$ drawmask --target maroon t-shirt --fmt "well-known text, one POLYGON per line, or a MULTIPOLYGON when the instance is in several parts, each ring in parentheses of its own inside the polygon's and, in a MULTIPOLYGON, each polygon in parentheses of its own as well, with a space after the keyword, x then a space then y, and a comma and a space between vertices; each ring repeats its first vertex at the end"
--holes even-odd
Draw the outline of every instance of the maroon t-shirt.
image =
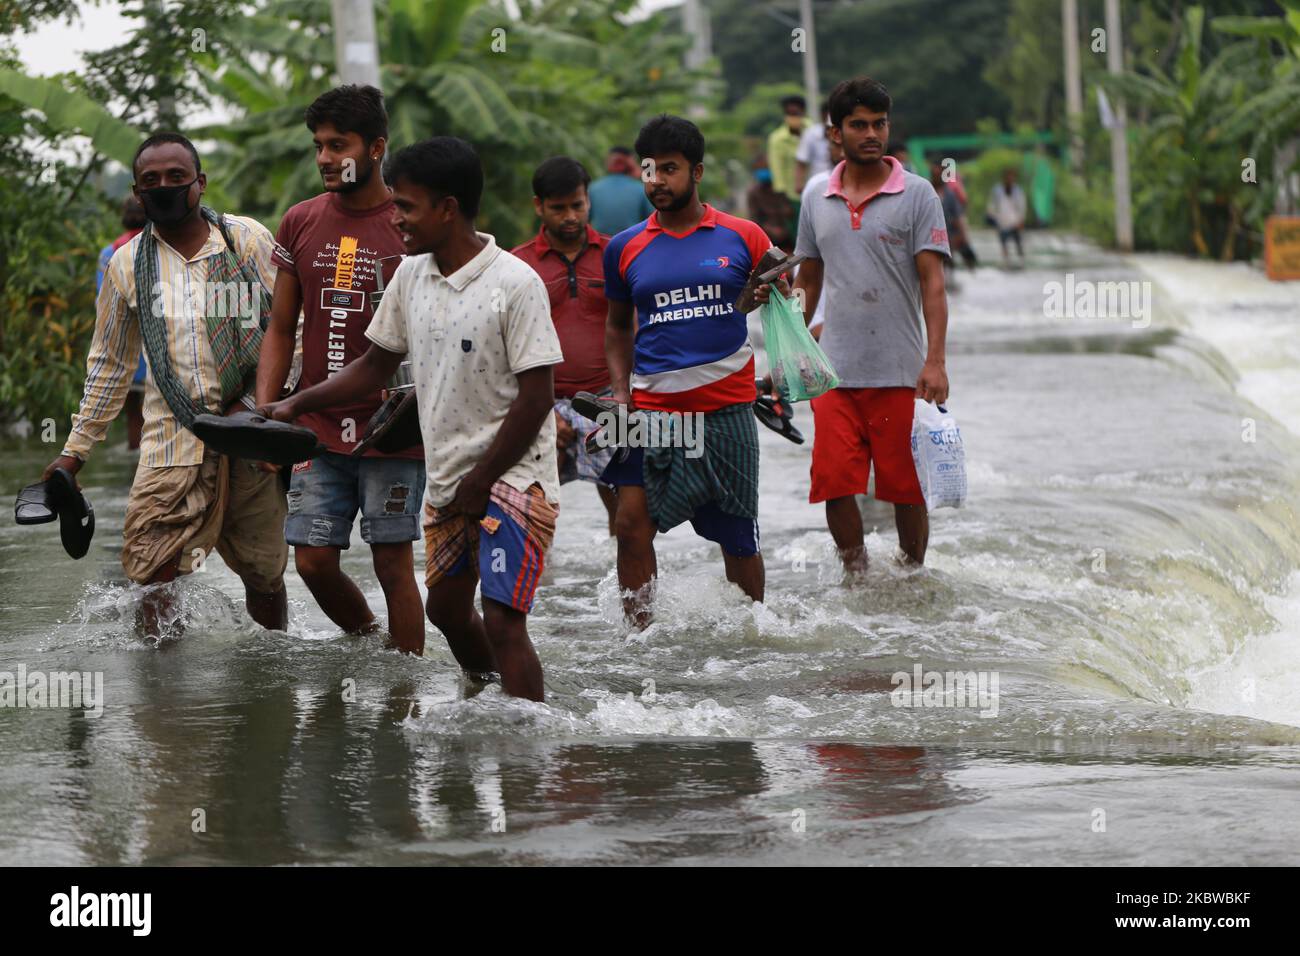
POLYGON ((605 352, 605 329, 608 306, 604 290, 603 252, 610 239, 588 225, 587 244, 573 263, 549 245, 543 227, 534 239, 511 250, 513 254, 527 263, 540 275, 548 290, 553 320, 565 360, 554 368, 554 393, 557 398, 571 398, 579 391, 598 393, 609 386, 610 379, 605 352))
MULTIPOLYGON (((303 294, 303 365, 299 390, 321 383, 359 357, 372 345, 364 334, 373 316, 370 294, 378 289, 376 271, 381 268, 387 286, 405 249, 392 220, 392 200, 372 209, 359 212, 344 209, 334 193, 324 193, 294 206, 284 215, 277 233, 271 263, 297 277, 303 294)), ((296 422, 313 430, 330 451, 349 455, 363 436, 367 424, 382 402, 378 391, 371 398, 359 403, 305 414, 296 422), (351 419, 351 441, 344 441, 344 430, 351 419)), ((364 456, 424 459, 421 445, 387 456, 371 448, 364 456)))

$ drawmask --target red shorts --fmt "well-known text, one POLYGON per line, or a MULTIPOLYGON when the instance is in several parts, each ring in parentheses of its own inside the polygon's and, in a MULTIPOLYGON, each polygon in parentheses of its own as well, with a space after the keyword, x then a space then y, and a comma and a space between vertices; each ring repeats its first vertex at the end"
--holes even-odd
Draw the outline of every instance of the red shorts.
POLYGON ((918 481, 911 449, 911 434, 914 411, 915 389, 911 387, 887 387, 883 388, 836 388, 811 401, 815 427, 812 457, 810 503, 866 493, 872 465, 876 471, 875 497, 879 500, 899 504, 924 504, 924 497, 918 481))

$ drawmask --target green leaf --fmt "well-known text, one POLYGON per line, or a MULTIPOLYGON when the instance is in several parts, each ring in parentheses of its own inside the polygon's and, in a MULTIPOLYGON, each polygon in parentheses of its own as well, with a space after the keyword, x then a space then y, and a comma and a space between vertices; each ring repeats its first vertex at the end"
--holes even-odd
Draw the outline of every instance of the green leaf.
POLYGON ((450 116, 455 124, 470 138, 478 137, 499 142, 524 142, 528 131, 522 116, 498 83, 476 68, 460 64, 448 63, 436 65, 425 71, 424 80, 429 82, 429 95, 436 105, 450 116))
POLYGON ((1294 34, 1289 24, 1280 18, 1237 16, 1222 16, 1213 19, 1210 26, 1217 31, 1237 35, 1279 40, 1285 44, 1294 40, 1294 34))
POLYGON ((227 62, 219 74, 202 66, 199 71, 207 80, 210 87, 228 100, 237 103, 249 112, 264 111, 282 105, 281 92, 245 64, 236 61, 227 62))
POLYGON ((78 133, 89 137, 96 151, 129 167, 142 138, 141 132, 118 119, 89 97, 66 89, 57 80, 31 76, 0 66, 0 92, 29 107, 40 111, 51 126, 59 130, 78 133))

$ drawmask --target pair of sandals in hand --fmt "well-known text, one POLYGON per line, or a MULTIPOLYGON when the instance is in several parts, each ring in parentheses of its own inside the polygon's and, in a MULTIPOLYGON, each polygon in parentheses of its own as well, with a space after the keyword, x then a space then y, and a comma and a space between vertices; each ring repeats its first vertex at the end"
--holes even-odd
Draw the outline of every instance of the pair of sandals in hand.
POLYGON ((15 503, 15 522, 20 525, 37 525, 59 521, 61 541, 66 552, 74 559, 79 559, 87 553, 94 533, 95 524, 93 507, 80 490, 72 474, 63 468, 56 468, 49 479, 25 487, 19 491, 15 503))
MULTIPOLYGON (((270 420, 252 412, 241 412, 230 416, 200 415, 195 418, 192 429, 196 436, 219 452, 235 457, 269 462, 281 466, 292 465, 318 456, 327 450, 311 430, 301 426, 270 420)), ((359 457, 372 447, 382 453, 394 453, 419 445, 422 441, 415 388, 391 389, 387 398, 368 422, 361 441, 352 452, 352 457, 359 457)))
MULTIPOLYGON (((315 457, 325 449, 309 429, 270 420, 252 413, 241 413, 231 416, 199 415, 191 427, 195 435, 221 453, 252 460, 263 460, 279 465, 289 465, 315 457)), ((77 485, 74 475, 62 468, 56 468, 49 479, 26 486, 17 495, 14 511, 16 524, 37 525, 59 521, 61 541, 66 552, 75 560, 87 555, 95 528, 94 508, 77 485)))

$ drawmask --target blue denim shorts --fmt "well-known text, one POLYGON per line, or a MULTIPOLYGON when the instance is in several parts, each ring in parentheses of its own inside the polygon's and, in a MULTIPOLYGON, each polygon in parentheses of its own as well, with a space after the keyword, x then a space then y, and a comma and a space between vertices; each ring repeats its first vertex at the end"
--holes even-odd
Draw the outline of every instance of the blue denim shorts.
POLYGON ((388 458, 356 458, 336 453, 325 453, 318 457, 294 466, 288 494, 288 514, 285 524, 285 538, 290 545, 303 546, 349 548, 353 518, 361 511, 361 538, 368 544, 400 543, 421 539, 419 518, 425 487, 425 469, 423 460, 388 458))

